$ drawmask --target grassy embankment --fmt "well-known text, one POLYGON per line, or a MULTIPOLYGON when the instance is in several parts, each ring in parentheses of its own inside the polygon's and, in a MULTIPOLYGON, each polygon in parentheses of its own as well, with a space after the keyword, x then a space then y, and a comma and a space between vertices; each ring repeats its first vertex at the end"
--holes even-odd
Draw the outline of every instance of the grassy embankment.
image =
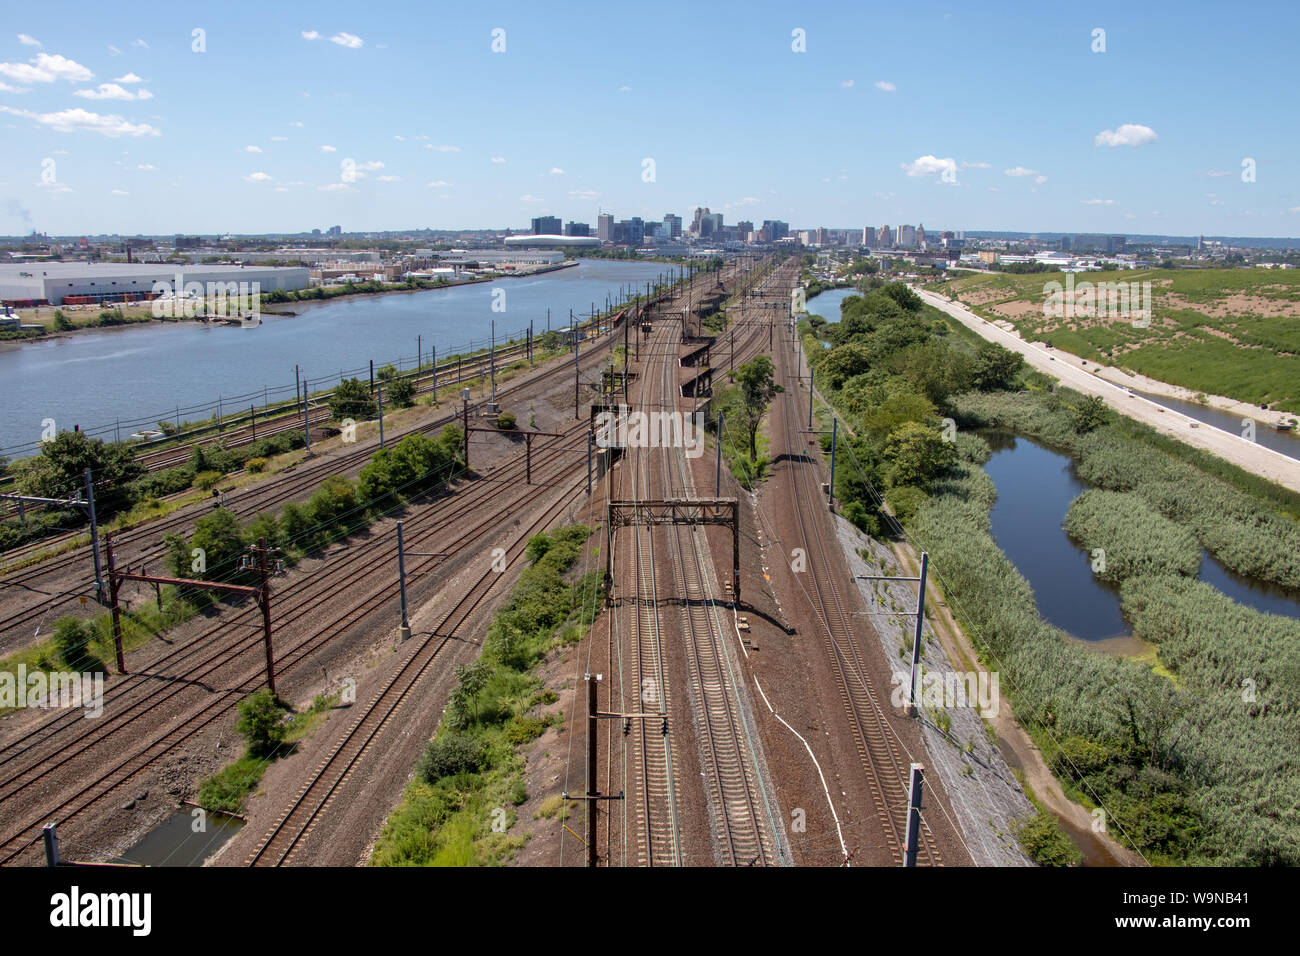
MULTIPOLYGON (((575 643, 586 633, 603 596, 598 571, 584 573, 586 562, 579 566, 591 528, 571 526, 532 538, 527 549, 531 566, 524 570, 506 605, 495 615, 489 627, 480 660, 457 668, 458 686, 452 694, 439 731, 427 746, 401 804, 386 822, 371 859, 374 866, 439 865, 459 866, 503 864, 524 841, 512 833, 516 807, 528 800, 521 749, 563 718, 557 711, 542 715, 539 709, 558 700, 533 671, 555 648, 575 643)), ((545 801, 537 816, 566 816, 569 809, 557 798, 545 801)))
POLYGON ((1046 342, 1096 363, 1111 365, 1196 391, 1300 413, 1300 290, 1300 274, 1291 270, 1236 269, 1152 270, 1083 273, 1075 276, 1077 282, 1151 282, 1154 314, 1149 328, 1134 328, 1127 319, 1048 318, 1043 315, 1044 283, 1066 281, 1063 273, 1028 275, 984 274, 957 278, 933 289, 954 296, 986 318, 1010 320, 1025 340, 1046 342))
POLYGON ((860 435, 842 444, 837 489, 846 516, 874 534, 885 532, 874 495, 882 488, 915 545, 930 551, 935 577, 990 668, 999 670, 1020 722, 1033 734, 1070 795, 1103 810, 1110 833, 1157 863, 1300 863, 1300 828, 1289 810, 1300 798, 1300 757, 1292 744, 1300 730, 1300 624, 1239 605, 1193 577, 1202 545, 1229 568, 1288 588, 1300 586, 1300 528, 1293 519, 1298 497, 1218 468, 1223 477, 1197 467, 1196 456, 1175 454, 1149 430, 1122 420, 1098 425, 1084 416, 1085 398, 1020 369, 1000 387, 987 387, 994 350, 963 337, 933 309, 906 308, 902 315, 878 294, 850 302, 838 327, 817 327, 814 343, 830 339, 833 349, 812 352, 824 393, 860 435), (1160 669, 1094 654, 1042 620, 1027 582, 998 549, 989 532, 989 511, 997 493, 980 466, 990 454, 986 443, 967 431, 978 426, 1012 429, 1075 456, 1081 477, 1101 490, 1074 504, 1070 527, 1086 546, 1105 548, 1107 579, 1120 585, 1123 610, 1137 637, 1156 645, 1160 669), (938 447, 944 412, 962 428, 947 453, 938 447), (1015 393, 1022 376, 1030 391, 1015 393))

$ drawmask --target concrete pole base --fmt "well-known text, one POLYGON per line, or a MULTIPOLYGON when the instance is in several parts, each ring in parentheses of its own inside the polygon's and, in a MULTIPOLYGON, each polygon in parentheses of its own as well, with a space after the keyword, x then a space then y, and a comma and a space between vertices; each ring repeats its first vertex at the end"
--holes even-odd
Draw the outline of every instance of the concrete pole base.
POLYGON ((411 635, 411 627, 404 625, 399 627, 399 640, 403 642, 410 639, 411 635))

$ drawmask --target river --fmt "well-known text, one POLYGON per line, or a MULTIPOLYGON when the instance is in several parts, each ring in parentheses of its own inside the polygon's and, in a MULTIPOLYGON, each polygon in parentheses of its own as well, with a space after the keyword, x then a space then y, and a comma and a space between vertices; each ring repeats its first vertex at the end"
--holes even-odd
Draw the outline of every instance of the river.
MULTIPOLYGON (((991 530, 995 541, 1033 588, 1040 613, 1053 625, 1083 641, 1098 642, 1127 637, 1130 631, 1121 613, 1118 590, 1098 580, 1091 570, 1089 552, 1071 540, 1062 527, 1071 502, 1089 487, 1077 476, 1072 459, 1023 437, 994 432, 984 434, 995 452, 984 468, 997 487, 998 497, 991 514, 991 530)), ((1211 555, 1203 550, 1199 577, 1236 601, 1264 612, 1284 615, 1300 620, 1300 599, 1279 588, 1268 586, 1228 571, 1211 555)))
POLYGON ((0 351, 0 406, 9 410, 0 419, 0 454, 10 457, 33 454, 48 418, 61 430, 76 426, 108 441, 163 419, 202 420, 221 408, 227 412, 270 401, 293 399, 296 365, 301 366, 314 389, 329 387, 343 374, 366 376, 370 360, 413 368, 419 335, 425 360, 434 346, 442 356, 469 346, 486 348, 493 319, 498 343, 527 329, 530 320, 539 333, 551 328, 567 326, 570 308, 577 315, 605 309, 606 297, 645 291, 646 283, 676 268, 660 263, 583 259, 578 266, 540 275, 416 292, 361 296, 323 304, 287 303, 270 308, 299 312, 295 317, 264 315, 262 326, 248 329, 192 323, 156 323, 67 336, 0 351))

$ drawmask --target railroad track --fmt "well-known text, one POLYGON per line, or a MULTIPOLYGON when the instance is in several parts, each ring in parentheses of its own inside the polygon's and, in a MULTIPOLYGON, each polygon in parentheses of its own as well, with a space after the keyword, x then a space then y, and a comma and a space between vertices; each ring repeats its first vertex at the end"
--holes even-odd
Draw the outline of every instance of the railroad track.
MULTIPOLYGON (((58 609, 93 594, 94 578, 89 575, 70 588, 41 588, 39 581, 79 563, 90 566, 89 544, 0 578, 0 587, 29 589, 37 599, 35 603, 0 617, 0 634, 31 626, 37 626, 58 616, 58 609)), ((298 468, 296 472, 247 495, 235 498, 228 507, 236 515, 246 519, 268 509, 303 496, 331 474, 344 473, 363 466, 378 447, 372 440, 352 451, 326 457, 298 468)), ((152 563, 161 559, 164 551, 155 544, 165 534, 190 529, 196 516, 190 512, 167 517, 115 536, 114 542, 121 564, 152 563), (143 544, 147 553, 134 552, 143 544)), ((557 361, 550 366, 498 389, 498 396, 507 396, 571 374, 571 367, 567 361, 557 361)), ((390 437, 393 443, 412 433, 432 434, 459 420, 460 415, 454 411, 429 422, 397 432, 390 437)), ((594 347, 581 360, 588 370, 603 363, 600 347, 594 347)), ((56 547, 59 542, 86 533, 77 533, 43 541, 31 550, 56 547)), ((14 551, 6 555, 22 559, 22 551, 14 551)), ((482 405, 471 405, 471 414, 482 405)))
MULTIPOLYGON (((59 739, 57 748, 36 764, 10 774, 11 782, 4 791, 9 800, 48 769, 44 763, 55 758, 63 765, 77 758, 108 736, 135 729, 140 718, 220 667, 246 654, 248 661, 238 679, 224 681, 215 701, 205 697, 197 711, 177 718, 180 722, 104 772, 94 769, 89 774, 100 773, 53 808, 44 807, 0 843, 0 864, 12 861, 39 842, 39 824, 52 816, 64 822, 77 816, 165 755, 184 739, 227 714, 247 694, 262 685, 263 675, 258 652, 261 638, 255 637, 245 640, 236 651, 222 651, 217 660, 205 659, 206 670, 189 669, 181 676, 163 679, 168 682, 128 708, 111 708, 115 716, 94 739, 88 738, 95 730, 77 736, 72 742, 85 744, 71 752, 69 742, 59 739)), ((369 573, 356 574, 346 565, 325 576, 299 603, 300 610, 315 605, 323 595, 338 597, 340 581, 353 581, 369 596, 335 616, 330 622, 285 651, 277 660, 277 673, 286 674, 334 638, 341 636, 380 608, 393 606, 398 584, 386 564, 377 571, 384 574, 385 585, 376 589, 369 573)), ((455 543, 462 545, 482 540, 485 527, 510 518, 520 504, 535 496, 535 489, 526 489, 493 515, 461 514, 459 518, 469 524, 455 543)), ((407 540, 414 545, 424 542, 445 546, 444 524, 420 528, 418 519, 409 523, 418 531, 407 540)), ((5 746, 4 764, 31 750, 19 740, 5 746)), ((436 559, 420 558, 407 567, 414 578, 436 559)), ((560 462, 559 474, 578 467, 576 455, 573 462, 560 462)), ((155 682, 160 675, 139 675, 139 680, 155 682)), ((204 643, 197 637, 186 646, 192 649, 204 643)), ((573 431, 578 435, 585 435, 585 424, 573 431)), ((48 744, 52 735, 39 742, 48 744)), ((363 553, 362 560, 373 558, 363 553)))
MULTIPOLYGON (((637 747, 633 749, 634 768, 637 775, 636 832, 638 858, 645 866, 681 866, 683 862, 676 782, 674 778, 674 745, 667 724, 671 689, 663 657, 653 530, 633 526, 633 558, 635 581, 633 598, 636 605, 634 675, 640 711, 661 713, 664 721, 658 726, 647 726, 649 721, 637 720, 637 747), (653 699, 647 700, 647 681, 654 690, 653 699)), ((647 491, 643 465, 644 452, 635 448, 629 460, 633 498, 640 501, 647 491)), ((646 362, 638 385, 640 402, 643 408, 652 377, 645 374, 646 362)), ((662 322, 650 340, 660 348, 665 335, 662 322)))
MULTIPOLYGON (((150 673, 114 682, 113 704, 124 702, 128 692, 142 684, 159 684, 142 700, 110 708, 116 721, 93 740, 86 734, 74 735, 70 741, 59 735, 75 721, 75 715, 62 714, 0 749, 0 767, 36 750, 54 750, 26 767, 9 766, 7 795, 11 800, 30 784, 44 760, 57 758, 61 765, 86 753, 96 743, 131 726, 136 732, 141 718, 176 693, 260 646, 260 638, 253 636, 236 643, 235 649, 202 657, 206 637, 217 637, 236 622, 221 622, 156 663, 150 673), (174 677, 158 673, 159 664, 185 664, 189 669, 174 677)), ((228 714, 244 695, 262 684, 260 663, 254 654, 238 680, 226 680, 215 702, 206 702, 197 713, 177 715, 173 728, 149 741, 105 771, 97 766, 81 778, 89 781, 53 807, 46 806, 0 843, 0 862, 11 862, 37 843, 39 823, 53 816, 66 823, 90 808, 173 749, 187 737, 228 714)), ((372 589, 371 575, 360 569, 359 562, 373 565, 364 549, 359 549, 305 590, 292 593, 301 598, 297 608, 306 608, 326 593, 337 599, 343 582, 366 589, 370 596, 303 641, 283 651, 277 663, 278 673, 290 672, 331 639, 341 635, 395 598, 396 582, 389 572, 384 588, 372 589)), ((487 519, 467 507, 476 502, 464 496, 447 500, 469 526, 457 541, 481 540, 484 527, 509 516, 515 508, 513 500, 487 519)), ((498 487, 518 488, 518 465, 490 476, 501 480, 476 486, 483 499, 500 495, 498 487)), ((426 518, 418 517, 407 522, 416 535, 408 538, 412 545, 441 534, 455 518, 425 527, 426 518)), ((576 450, 566 442, 559 442, 555 455, 576 450)), ((580 436, 586 431, 584 422, 571 429, 570 436, 580 436)), ((536 491, 525 488, 518 497, 532 497, 536 491)), ((411 573, 423 570, 417 561, 411 573)), ((445 546, 445 536, 435 539, 445 546)))
MULTIPOLYGON (((502 577, 490 567, 448 612, 430 634, 422 639, 400 668, 379 688, 344 736, 335 744, 300 790, 292 805, 286 809, 245 861, 247 866, 264 865, 278 866, 287 863, 313 830, 355 768, 431 668, 440 653, 502 577)), ((544 529, 561 514, 585 484, 585 475, 518 535, 507 550, 510 561, 517 559, 534 533, 544 529)))
MULTIPOLYGON (((867 777, 882 835, 895 863, 902 865, 908 805, 909 765, 879 703, 880 699, 854 633, 833 572, 820 516, 812 511, 823 498, 815 474, 815 463, 799 440, 799 427, 792 419, 792 406, 800 390, 787 371, 789 348, 778 348, 778 367, 787 392, 781 398, 782 433, 796 490, 794 511, 808 558, 808 569, 815 609, 823 625, 823 638, 838 681, 838 691, 853 732, 855 745, 867 777)), ((943 863, 932 828, 923 818, 920 833, 918 862, 940 867, 943 863)), ((838 540, 828 547, 839 548, 838 540)))

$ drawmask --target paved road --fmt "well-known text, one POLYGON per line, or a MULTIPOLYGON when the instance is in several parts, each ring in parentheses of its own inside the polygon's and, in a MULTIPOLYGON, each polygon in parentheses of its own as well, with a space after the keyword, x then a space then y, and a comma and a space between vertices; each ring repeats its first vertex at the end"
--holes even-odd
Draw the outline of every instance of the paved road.
POLYGON ((1081 366, 1081 359, 1023 341, 1016 333, 1007 331, 983 319, 963 306, 933 293, 918 288, 919 293, 926 302, 942 310, 985 338, 1020 353, 1034 367, 1057 378, 1061 383, 1082 393, 1099 396, 1118 411, 1151 426, 1161 433, 1173 436, 1192 446, 1208 451, 1242 468, 1296 491, 1300 491, 1300 462, 1239 435, 1219 429, 1157 404, 1142 396, 1131 394, 1124 388, 1099 377, 1081 366))

